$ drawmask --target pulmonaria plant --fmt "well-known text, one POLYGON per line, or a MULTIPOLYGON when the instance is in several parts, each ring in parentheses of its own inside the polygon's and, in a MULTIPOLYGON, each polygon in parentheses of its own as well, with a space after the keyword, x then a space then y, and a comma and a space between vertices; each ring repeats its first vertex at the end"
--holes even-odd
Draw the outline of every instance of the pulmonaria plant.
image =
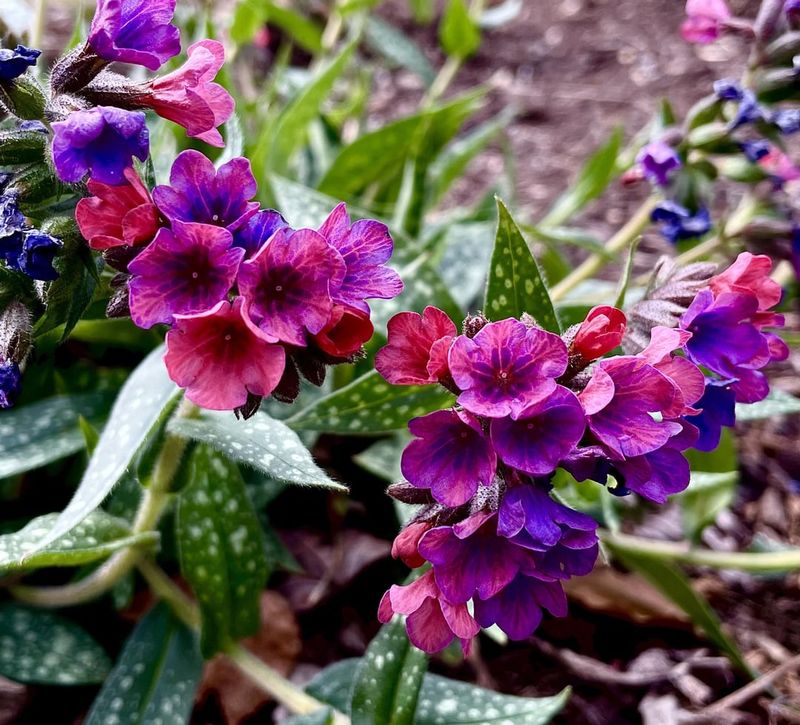
POLYGON ((405 481, 388 489, 398 500, 423 505, 395 541, 392 554, 414 568, 431 567, 409 585, 391 587, 380 604, 379 617, 385 622, 395 613, 404 614, 410 641, 425 651, 436 652, 458 638, 466 651, 479 628, 497 624, 511 639, 527 639, 541 621, 543 609, 562 617, 567 608, 561 581, 591 571, 598 553, 597 524, 591 517, 568 507, 557 495, 553 480, 561 468, 579 481, 595 480, 617 495, 635 493, 658 504, 687 487, 690 473, 684 451, 699 446, 706 450, 718 444, 719 426, 734 424, 733 409, 719 405, 718 398, 754 402, 769 392, 761 368, 786 356, 786 344, 765 328, 782 326, 783 318, 772 311, 781 296, 769 276, 770 260, 745 253, 726 271, 706 279, 684 314, 669 325, 649 325, 647 345, 636 354, 614 354, 627 336, 626 315, 610 305, 591 309, 584 322, 559 336, 543 329, 528 317, 491 322, 479 314, 465 320, 462 335, 442 311, 430 306, 420 315, 406 311, 389 320, 388 344, 376 354, 376 368, 387 381, 398 385, 440 384, 456 395, 455 407, 412 419, 408 428, 414 437, 402 454, 401 468, 405 481))

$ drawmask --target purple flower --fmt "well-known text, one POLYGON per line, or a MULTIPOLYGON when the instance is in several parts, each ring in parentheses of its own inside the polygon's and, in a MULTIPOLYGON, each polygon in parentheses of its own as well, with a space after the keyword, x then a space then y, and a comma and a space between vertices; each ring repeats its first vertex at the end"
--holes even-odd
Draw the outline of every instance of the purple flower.
POLYGON ((563 539, 568 536, 573 543, 579 538, 585 539, 587 547, 596 541, 596 533, 597 523, 588 515, 575 511, 559 503, 552 498, 546 489, 535 484, 524 483, 512 487, 507 490, 501 502, 498 514, 497 534, 512 539, 515 543, 528 549, 543 552, 555 546, 563 539))
POLYGON ((591 535, 584 531, 571 531, 564 535, 557 545, 543 552, 534 552, 534 564, 532 568, 523 568, 522 572, 543 580, 566 580, 573 576, 582 576, 588 574, 593 569, 598 553, 599 547, 596 536, 592 531, 591 535))
POLYGON ((432 527, 420 540, 419 553, 432 564, 436 583, 447 601, 456 604, 465 603, 475 595, 485 600, 495 595, 511 581, 526 562, 531 560, 531 554, 508 539, 497 535, 496 524, 496 514, 477 513, 453 526, 432 527))
POLYGON ((693 213, 686 208, 675 202, 667 200, 662 202, 656 206, 651 214, 651 220, 659 225, 661 234, 669 241, 674 244, 678 241, 700 237, 708 232, 712 226, 708 210, 704 207, 693 213))
POLYGON ((338 288, 345 273, 345 264, 337 251, 328 244, 323 236, 310 229, 293 230, 284 228, 277 231, 253 258, 243 263, 240 269, 238 280, 240 292, 247 300, 249 312, 255 324, 268 336, 289 344, 300 346, 306 346, 306 333, 317 334, 326 326, 333 308, 332 291, 338 288))
POLYGON ((50 281, 58 278, 58 273, 53 266, 54 259, 63 246, 61 240, 38 230, 32 229, 24 232, 21 250, 17 262, 17 268, 33 279, 44 281, 50 281))
POLYGON ((756 163, 770 153, 772 147, 769 142, 762 139, 758 139, 756 140, 749 140, 741 142, 739 145, 747 159, 752 163, 756 163))
POLYGON ((131 317, 138 327, 149 328, 156 324, 174 322, 174 316, 205 312, 227 298, 245 251, 232 245, 232 235, 228 230, 204 224, 185 223, 174 221, 172 230, 161 227, 152 242, 127 266, 132 275, 129 284, 131 317))
POLYGON ((517 417, 527 408, 552 393, 556 387, 555 379, 565 372, 568 359, 567 347, 559 336, 534 327, 529 327, 513 318, 485 325, 473 339, 462 336, 456 338, 449 351, 449 363, 452 376, 461 393, 457 401, 472 413, 494 418, 517 417))
POLYGON ((288 224, 280 213, 271 209, 266 209, 253 214, 237 232, 234 241, 235 245, 244 248, 247 258, 251 257, 257 253, 264 243, 268 241, 273 234, 280 229, 287 228, 288 224))
POLYGON ((409 421, 409 429, 416 438, 406 448, 402 456, 401 467, 404 477, 415 487, 429 489, 436 500, 446 506, 457 507, 469 501, 475 494, 479 485, 491 485, 494 479, 496 467, 496 455, 478 420, 467 412, 452 409, 434 412, 409 421))
POLYGON ((775 125, 785 135, 790 135, 795 133, 800 130, 800 109, 794 108, 788 109, 780 109, 773 112, 769 117, 769 121, 775 125))
POLYGON ((151 70, 158 70, 162 64, 180 52, 180 31, 171 24, 177 0, 98 0, 87 41, 92 50, 103 59, 141 65, 151 70))
POLYGON ((721 79, 713 82, 713 88, 716 96, 721 100, 740 101, 744 96, 744 91, 738 82, 730 79, 721 79))
POLYGON ((21 390, 21 373, 17 364, 9 361, 4 361, 0 359, 0 409, 10 409, 15 403, 21 390))
POLYGON ((257 186, 248 160, 241 157, 235 158, 216 169, 211 161, 198 151, 186 150, 179 154, 173 163, 170 174, 170 184, 158 186, 153 190, 153 198, 160 211, 171 221, 197 222, 226 228, 235 233, 258 209, 258 203, 248 201, 256 194, 257 186))
POLYGON ((579 397, 587 415, 588 427, 595 437, 619 459, 642 455, 660 448, 681 429, 680 424, 667 420, 657 420, 652 414, 662 415, 672 407, 676 392, 672 381, 640 357, 621 356, 604 360, 598 363, 588 384, 579 397))
POLYGON ((645 177, 654 184, 664 187, 668 185, 671 172, 681 167, 681 159, 672 147, 662 141, 656 141, 648 144, 642 148, 637 156, 637 161, 642 168, 645 177))
POLYGON ((512 640, 523 640, 531 636, 541 622, 543 608, 548 610, 553 616, 564 617, 567 613, 567 604, 566 597, 560 583, 556 582, 545 582, 519 573, 508 585, 497 594, 485 600, 477 598, 474 601, 475 618, 482 627, 488 627, 496 623, 512 640))
POLYGON ((22 247, 23 232, 27 226, 25 217, 18 207, 16 194, 8 193, 0 196, 0 256, 9 266, 18 269, 18 260, 22 247))
POLYGON ((372 298, 390 299, 400 294, 404 288, 398 273, 384 265, 392 255, 393 242, 386 225, 374 220, 359 220, 351 225, 345 204, 341 203, 331 213, 319 229, 319 233, 339 252, 346 265, 346 273, 338 289, 332 291, 334 301, 366 313, 370 310, 365 300, 372 298))
POLYGON ((700 414, 689 417, 688 421, 699 429, 699 437, 694 446, 697 450, 709 452, 717 448, 719 444, 723 427, 733 427, 735 423, 735 393, 732 387, 734 380, 719 380, 707 378, 703 397, 697 402, 697 407, 702 409, 700 414))
POLYGON ((41 55, 41 50, 29 48, 18 44, 14 50, 6 48, 0 48, 0 81, 9 81, 14 79, 25 73, 28 68, 35 65, 39 56, 41 55))
POLYGON ((491 420, 491 440, 497 453, 504 463, 534 476, 541 476, 551 473, 565 456, 575 447, 582 437, 586 426, 583 408, 574 393, 558 385, 551 395, 520 411, 516 420, 507 417, 491 420))
POLYGON ((127 111, 112 107, 102 106, 85 111, 74 111, 63 121, 53 123, 54 136, 52 150, 54 164, 59 177, 66 182, 80 182, 88 171, 94 180, 111 185, 125 184, 124 170, 131 166, 133 156, 144 162, 148 158, 149 138, 144 113, 127 111))

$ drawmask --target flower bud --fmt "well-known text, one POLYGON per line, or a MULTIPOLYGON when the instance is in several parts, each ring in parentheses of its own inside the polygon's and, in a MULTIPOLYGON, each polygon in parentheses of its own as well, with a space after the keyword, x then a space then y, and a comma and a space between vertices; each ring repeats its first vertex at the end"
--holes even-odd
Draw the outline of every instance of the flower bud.
POLYGON ((627 320, 625 314, 615 307, 605 305, 597 306, 590 310, 585 319, 581 324, 573 341, 570 352, 579 355, 586 360, 597 359, 620 345, 625 332, 627 320))
POLYGON ((462 329, 465 336, 469 338, 474 338, 477 334, 489 321, 483 313, 480 311, 473 315, 468 315, 464 320, 462 329))
POLYGON ((0 314, 0 359, 9 362, 20 364, 26 359, 31 347, 32 335, 31 313, 27 306, 18 300, 12 300, 0 314))
POLYGON ((0 103, 17 118, 30 120, 41 119, 44 115, 46 100, 44 93, 36 80, 32 76, 23 75, 11 82, 0 85, 0 103))
POLYGON ((53 67, 50 78, 50 83, 54 94, 73 93, 83 88, 89 83, 108 65, 108 61, 99 57, 88 45, 84 44, 59 59, 53 67))
POLYGON ((391 554, 393 558, 402 560, 409 568, 417 568, 421 566, 425 563, 425 559, 419 554, 418 547, 420 539, 432 526, 431 522, 419 521, 409 524, 399 532, 392 545, 391 554))

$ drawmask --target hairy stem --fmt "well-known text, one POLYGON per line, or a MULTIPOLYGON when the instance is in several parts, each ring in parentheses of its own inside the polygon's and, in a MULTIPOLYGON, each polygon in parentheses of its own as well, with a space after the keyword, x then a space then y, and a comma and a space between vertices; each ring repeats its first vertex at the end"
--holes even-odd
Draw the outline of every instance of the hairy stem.
MULTIPOLYGON (((115 554, 89 575, 77 582, 60 586, 38 587, 19 585, 10 588, 11 593, 18 599, 37 606, 52 608, 77 605, 99 597, 111 588, 133 569, 141 555, 141 551, 133 546, 115 554)), ((141 533, 154 530, 169 501, 169 490, 187 445, 187 440, 175 436, 167 435, 155 463, 150 486, 145 488, 132 527, 133 533, 141 533)), ((177 413, 181 417, 192 417, 198 408, 184 399, 177 413)))
POLYGON ((694 548, 687 543, 679 542, 658 541, 624 534, 601 531, 600 538, 611 549, 646 556, 665 561, 724 569, 766 573, 771 572, 783 572, 800 569, 800 549, 771 552, 725 552, 694 548))
MULTIPOLYGON (((650 221, 650 215, 657 201, 655 197, 651 197, 646 200, 622 228, 607 241, 604 248, 609 255, 620 251, 627 247, 648 225, 650 221)), ((563 279, 553 286, 550 291, 551 298, 554 302, 559 300, 581 283, 592 277, 608 263, 607 257, 595 252, 563 279)))

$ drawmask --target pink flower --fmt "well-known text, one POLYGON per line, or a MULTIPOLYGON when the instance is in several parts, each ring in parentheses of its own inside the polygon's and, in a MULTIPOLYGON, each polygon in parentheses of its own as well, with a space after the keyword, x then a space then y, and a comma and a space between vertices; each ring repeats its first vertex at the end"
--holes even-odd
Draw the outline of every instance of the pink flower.
POLYGON ((133 168, 129 167, 123 171, 126 182, 121 185, 113 186, 91 179, 86 183, 91 196, 80 200, 76 206, 75 217, 83 237, 87 239, 91 248, 100 251, 126 245, 135 246, 151 241, 159 228, 159 214, 151 199, 150 194, 133 168))
POLYGON ((396 385, 409 385, 435 383, 448 374, 447 361, 447 352, 457 333, 456 326, 442 310, 432 306, 427 306, 421 315, 413 312, 403 312, 395 315, 390 319, 387 328, 389 343, 376 354, 375 366, 379 373, 389 382, 396 385))
POLYGON ((228 92, 213 80, 224 63, 224 49, 221 43, 211 40, 202 40, 188 47, 188 60, 179 68, 146 84, 143 96, 138 102, 143 106, 152 108, 157 114, 186 128, 188 136, 198 138, 213 146, 223 147, 224 142, 217 128, 231 117, 234 109, 234 101, 228 92))
POLYGON ((768 255, 754 255, 749 252, 742 252, 731 266, 709 280, 709 285, 716 298, 726 292, 754 295, 758 300, 758 308, 757 317, 753 321, 757 326, 776 325, 782 324, 782 317, 769 310, 780 302, 782 295, 782 287, 769 276, 772 270, 772 261, 768 255), (774 317, 781 317, 780 321, 776 321, 774 317))
POLYGON ((725 22, 731 18, 731 13, 724 0, 686 0, 686 17, 681 27, 681 34, 684 40, 691 43, 706 44, 713 42, 720 36, 725 22))
POLYGON ((604 305, 595 307, 589 311, 584 321, 579 328, 571 346, 570 352, 579 354, 586 360, 593 360, 611 351, 621 343, 626 327, 626 315, 620 310, 611 306, 604 305))
POLYGON ((417 647, 425 652, 432 653, 440 651, 449 645, 455 637, 460 638, 464 652, 468 651, 471 640, 481 629, 470 614, 465 603, 451 604, 444 598, 439 590, 432 571, 427 572, 407 586, 393 585, 384 595, 380 603, 378 617, 381 622, 386 623, 396 614, 407 615, 406 626, 410 641, 417 647))
POLYGON ((771 147, 767 154, 761 157, 757 163, 761 168, 780 183, 800 179, 800 170, 785 153, 775 147, 771 147))
POLYGON ((409 524, 398 533, 392 545, 391 553, 393 558, 400 559, 410 568, 417 568, 421 566, 425 563, 425 559, 419 554, 418 549, 420 539, 432 526, 431 522, 423 521, 417 521, 409 524))
POLYGON ((348 359, 360 351, 372 336, 374 329, 368 314, 342 305, 334 304, 330 318, 323 329, 313 337, 314 344, 325 353, 333 358, 342 359, 348 359))
POLYGON ((171 379, 186 390, 186 397, 192 402, 202 407, 214 410, 231 410, 246 404, 249 395, 267 396, 275 389, 283 373, 286 356, 282 347, 270 343, 270 339, 253 324, 248 315, 242 297, 237 297, 232 303, 222 300, 211 310, 197 314, 175 316, 175 325, 166 336, 165 364, 171 379))

